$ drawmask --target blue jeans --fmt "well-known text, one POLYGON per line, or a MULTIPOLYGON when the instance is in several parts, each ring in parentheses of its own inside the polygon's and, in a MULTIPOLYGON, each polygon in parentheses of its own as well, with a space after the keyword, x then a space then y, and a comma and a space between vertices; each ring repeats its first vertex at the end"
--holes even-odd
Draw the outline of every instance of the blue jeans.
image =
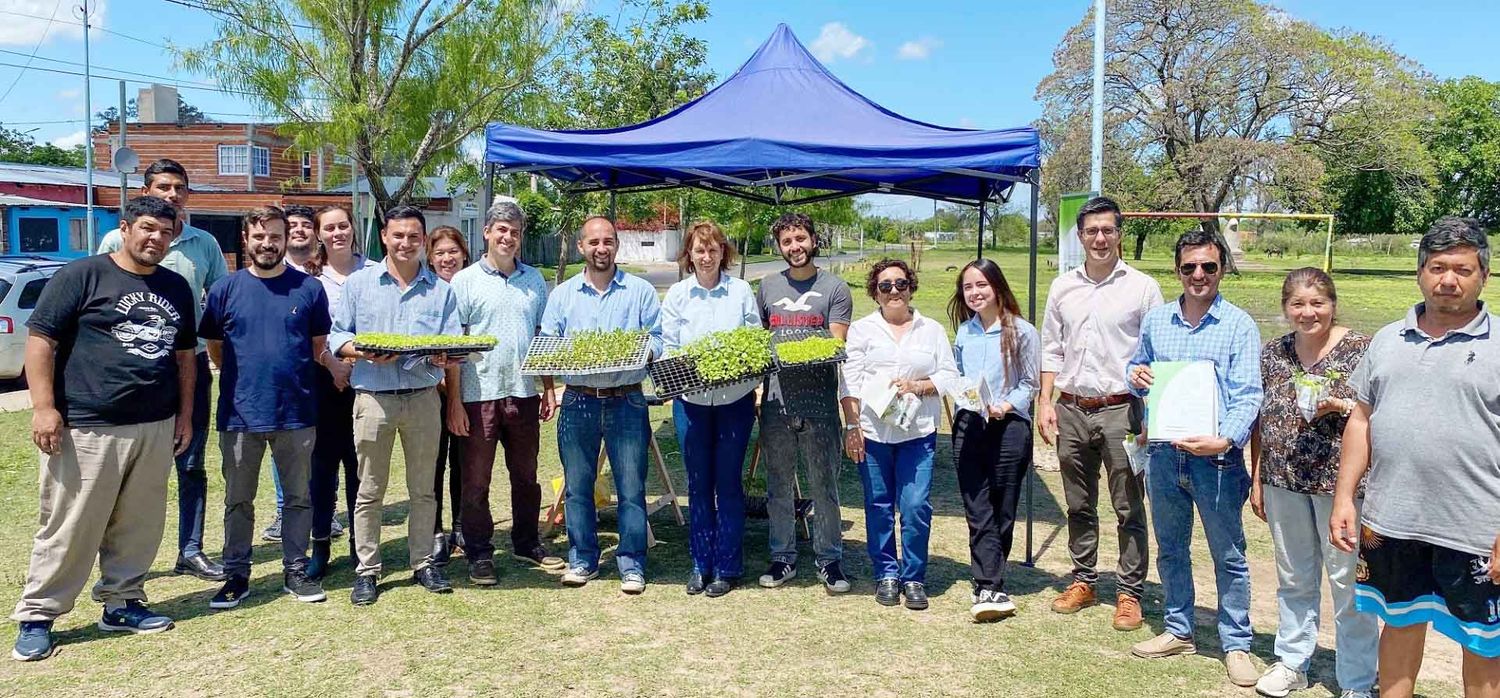
POLYGON ((192 422, 192 435, 189 447, 181 454, 174 457, 178 481, 179 527, 179 556, 188 557, 202 553, 208 484, 205 466, 205 453, 210 417, 210 387, 212 380, 207 352, 196 355, 196 376, 192 422))
POLYGON ((874 580, 897 578, 903 582, 924 582, 926 569, 932 512, 929 497, 936 440, 936 433, 891 445, 865 438, 866 461, 858 466, 865 496, 867 544, 874 580), (901 557, 898 561, 895 537, 895 519, 899 511, 901 522, 901 557))
POLYGON ((284 507, 285 495, 280 476, 280 471, 275 466, 274 456, 271 460, 271 469, 275 493, 276 509, 276 515, 280 516, 284 507))
POLYGON ((1223 651, 1250 650, 1252 632, 1249 616, 1250 582, 1242 517, 1251 485, 1242 450, 1237 447, 1217 458, 1192 456, 1165 443, 1151 444, 1148 474, 1148 498, 1158 551, 1157 569, 1164 588, 1164 630, 1184 639, 1193 637, 1195 596, 1190 547, 1193 531, 1193 512, 1195 505, 1203 525, 1214 566, 1218 600, 1218 630, 1223 651))
POLYGON ((690 550, 695 570, 710 578, 717 577, 736 578, 743 575, 742 542, 745 521, 744 492, 742 483, 744 459, 755 414, 755 398, 752 392, 734 403, 707 407, 674 399, 674 421, 688 483, 689 503, 690 550))
POLYGON ((570 548, 569 557, 570 567, 597 570, 601 553, 598 541, 594 489, 601 443, 607 453, 618 498, 619 543, 615 557, 621 574, 632 572, 644 574, 646 561, 647 523, 644 484, 647 466, 648 408, 644 395, 638 390, 616 397, 599 398, 571 389, 564 391, 557 431, 559 451, 565 478, 565 516, 570 548))

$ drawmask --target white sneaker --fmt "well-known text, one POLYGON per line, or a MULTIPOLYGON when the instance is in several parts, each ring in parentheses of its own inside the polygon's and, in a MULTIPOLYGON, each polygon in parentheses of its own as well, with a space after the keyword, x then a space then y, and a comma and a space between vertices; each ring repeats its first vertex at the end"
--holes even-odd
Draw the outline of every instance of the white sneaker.
POLYGON ((622 576, 620 588, 622 592, 627 594, 636 595, 643 593, 646 587, 646 579, 640 572, 628 572, 622 576))
POLYGON ((587 584, 588 581, 595 579, 598 575, 597 569, 592 571, 580 566, 572 568, 562 576, 561 583, 566 586, 575 587, 581 587, 587 584))
POLYGON ((971 615, 976 622, 990 622, 1013 616, 1016 612, 1016 607, 1005 592, 986 590, 980 590, 973 595, 973 604, 971 608, 971 615))
POLYGON ((1373 694, 1369 691, 1363 691, 1351 689, 1347 689, 1340 694, 1340 698, 1372 698, 1373 694))
POLYGON ((1306 674, 1296 670, 1278 661, 1265 672, 1255 684, 1255 689, 1259 694, 1273 698, 1283 698, 1287 696, 1293 691, 1305 689, 1308 685, 1306 674))

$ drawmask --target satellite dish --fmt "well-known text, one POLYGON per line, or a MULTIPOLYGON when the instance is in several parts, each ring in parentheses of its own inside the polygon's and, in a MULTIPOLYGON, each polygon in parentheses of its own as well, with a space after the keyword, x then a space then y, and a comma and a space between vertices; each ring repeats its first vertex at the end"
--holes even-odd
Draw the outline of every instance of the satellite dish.
POLYGON ((119 173, 128 174, 135 173, 138 168, 140 159, 138 155, 134 150, 127 146, 122 146, 113 151, 111 163, 114 170, 119 173))

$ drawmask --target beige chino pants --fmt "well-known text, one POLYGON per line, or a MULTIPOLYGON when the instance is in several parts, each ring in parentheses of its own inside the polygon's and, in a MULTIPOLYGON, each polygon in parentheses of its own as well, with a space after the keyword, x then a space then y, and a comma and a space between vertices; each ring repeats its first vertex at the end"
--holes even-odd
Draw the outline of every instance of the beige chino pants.
POLYGON ((384 498, 390 475, 391 457, 396 437, 400 436, 404 453, 409 504, 407 544, 410 568, 415 572, 432 563, 436 510, 434 483, 438 442, 442 427, 440 419, 440 399, 435 388, 430 388, 401 395, 360 391, 356 394, 353 410, 355 443, 360 481, 354 509, 354 526, 357 558, 356 574, 380 576, 381 572, 380 537, 384 498))
POLYGON ((113 610, 132 600, 146 600, 143 584, 162 540, 166 509, 167 477, 173 467, 174 418, 154 422, 125 426, 70 428, 63 431, 58 455, 40 455, 40 526, 35 535, 26 584, 11 618, 16 621, 49 621, 71 611, 90 574, 97 557, 101 576, 91 596, 113 610))

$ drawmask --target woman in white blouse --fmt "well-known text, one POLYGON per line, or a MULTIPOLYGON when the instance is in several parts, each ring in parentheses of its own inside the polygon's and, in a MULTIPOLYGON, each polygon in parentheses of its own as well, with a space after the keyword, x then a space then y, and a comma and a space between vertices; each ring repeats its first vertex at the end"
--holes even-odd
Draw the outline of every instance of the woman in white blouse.
MULTIPOLYGON (((693 565, 686 587, 687 593, 719 597, 731 592, 743 575, 742 544, 745 516, 742 466, 754 421, 756 380, 752 379, 707 392, 683 396, 673 401, 673 419, 688 480, 690 548, 693 565)), ((693 224, 682 244, 678 261, 690 274, 669 289, 662 304, 661 318, 663 341, 669 354, 711 333, 748 326, 761 327, 761 319, 751 286, 727 273, 734 260, 734 249, 723 232, 711 221, 693 224)))
POLYGON ((915 611, 929 607, 924 586, 932 510, 929 500, 937 428, 942 410, 940 392, 958 375, 952 349, 942 324, 919 314, 909 303, 918 285, 915 273, 902 261, 886 259, 875 263, 867 278, 866 291, 877 302, 878 310, 850 325, 843 373, 849 396, 842 399, 846 425, 845 450, 858 465, 865 496, 868 551, 877 583, 876 600, 883 605, 895 606, 904 594, 906 607, 915 611), (901 522, 901 555, 898 559, 894 522, 899 511, 901 522))

